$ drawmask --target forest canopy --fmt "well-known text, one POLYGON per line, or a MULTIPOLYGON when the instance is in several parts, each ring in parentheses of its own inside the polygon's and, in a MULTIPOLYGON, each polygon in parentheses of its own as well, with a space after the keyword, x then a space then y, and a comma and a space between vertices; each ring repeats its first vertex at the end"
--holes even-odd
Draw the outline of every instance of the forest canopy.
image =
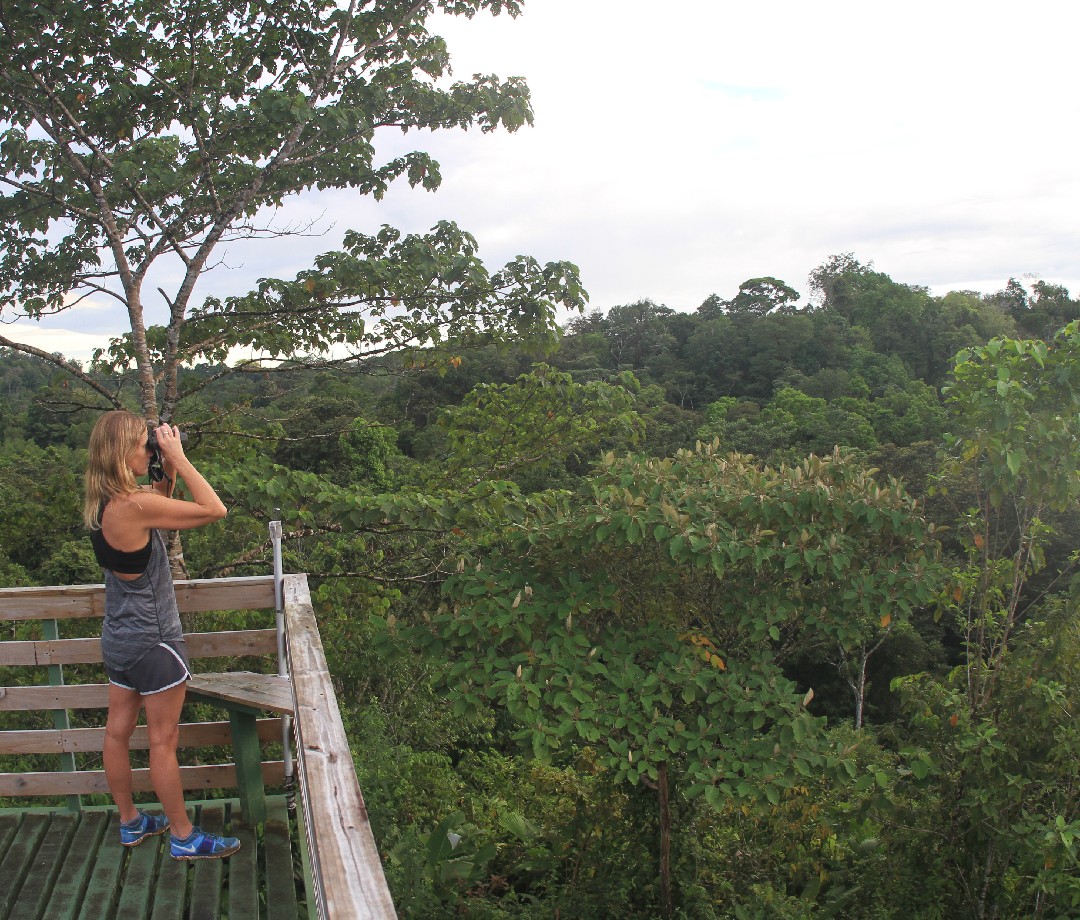
MULTIPOLYGON (((1077 560, 1080 423, 1080 303, 1060 285, 1006 279, 1000 291, 933 293, 842 252, 812 271, 806 302, 786 280, 761 274, 682 313, 647 299, 591 310, 575 264, 520 257, 489 271, 470 232, 446 221, 423 233, 359 227, 293 277, 266 277, 241 296, 217 295, 211 285, 222 243, 278 233, 264 216, 302 190, 346 189, 378 199, 395 180, 437 190, 439 165, 422 149, 382 162, 376 152, 385 130, 519 130, 533 121, 526 82, 486 75, 451 83, 449 48, 430 28, 434 15, 519 14, 518 0, 210 3, 131 0, 89 4, 6 3, 0 13, 0 298, 4 318, 43 319, 107 297, 125 308, 131 326, 85 364, 0 336, 0 586, 96 583, 101 578, 78 513, 87 434, 101 411, 121 406, 183 426, 195 461, 229 506, 228 519, 184 535, 182 559, 193 578, 266 572, 268 520, 283 521, 287 569, 309 573, 334 681, 391 890, 402 917, 1049 918, 1080 916, 1077 560), (229 361, 235 345, 264 357, 229 361)), ((1 768, 32 771, 49 758, 21 757, 1 768)))
MULTIPOLYGON (((527 346, 388 353, 379 372, 329 363, 281 374, 224 375, 214 363, 181 368, 178 380, 199 383, 181 406, 192 419, 193 449, 232 509, 228 522, 189 534, 185 551, 194 576, 265 571, 265 522, 282 510, 288 567, 309 573, 391 887, 403 916, 434 916, 451 908, 519 915, 646 916, 759 917, 1060 916, 1077 905, 1074 709, 1079 641, 1075 618, 1080 336, 1075 320, 1040 338, 1029 333, 1073 317, 1077 303, 1010 282, 1000 293, 933 295, 841 256, 816 271, 817 302, 753 310, 723 299, 712 294, 690 315, 644 301, 572 319, 542 365, 527 346), (432 846, 448 832, 462 839, 460 852, 432 846)), ((95 401, 56 364, 9 350, 1 354, 0 576, 5 584, 86 582, 100 578, 78 520, 78 474, 95 401)))

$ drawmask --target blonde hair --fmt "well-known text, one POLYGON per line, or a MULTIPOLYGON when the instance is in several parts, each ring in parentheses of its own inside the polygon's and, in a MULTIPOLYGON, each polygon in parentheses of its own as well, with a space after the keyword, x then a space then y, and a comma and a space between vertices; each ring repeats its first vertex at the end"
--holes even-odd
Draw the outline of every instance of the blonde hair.
POLYGON ((85 490, 83 516, 87 527, 93 530, 99 529, 102 504, 116 496, 130 494, 138 491, 137 479, 126 461, 131 453, 146 443, 148 426, 142 417, 126 410, 108 411, 100 417, 90 435, 88 446, 88 461, 85 476, 85 490))

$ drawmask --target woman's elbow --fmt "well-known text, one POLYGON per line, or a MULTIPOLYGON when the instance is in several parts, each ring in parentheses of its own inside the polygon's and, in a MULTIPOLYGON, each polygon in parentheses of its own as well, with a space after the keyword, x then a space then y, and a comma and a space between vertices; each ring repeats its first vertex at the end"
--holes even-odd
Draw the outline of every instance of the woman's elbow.
POLYGON ((204 504, 200 507, 203 519, 198 526, 214 523, 223 519, 227 516, 228 512, 227 508, 221 501, 211 504, 204 504))

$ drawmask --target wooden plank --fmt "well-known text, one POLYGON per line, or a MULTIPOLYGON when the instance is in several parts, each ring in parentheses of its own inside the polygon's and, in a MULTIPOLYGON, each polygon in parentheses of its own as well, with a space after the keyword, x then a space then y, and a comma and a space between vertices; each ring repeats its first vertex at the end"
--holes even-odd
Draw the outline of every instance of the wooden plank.
POLYGON ((188 654, 191 659, 222 657, 238 657, 277 654, 277 633, 275 628, 267 628, 190 634, 185 635, 188 654))
POLYGON ((26 877, 30 870, 34 855, 49 825, 51 816, 47 814, 29 814, 24 817, 18 832, 8 849, 0 866, 0 877, 4 884, 0 888, 0 917, 6 917, 16 902, 26 877))
MULTIPOLYGON (((57 730, 0 731, 0 754, 27 754, 40 753, 49 754, 99 752, 103 750, 105 731, 104 727, 57 730)), ((201 723, 182 723, 179 727, 179 747, 183 748, 230 745, 232 740, 230 722, 220 721, 201 723)), ((256 720, 256 730, 260 742, 281 741, 281 718, 269 717, 256 720)), ((145 750, 149 748, 148 726, 136 726, 130 742, 130 750, 145 750)))
POLYGON ((128 848, 128 859, 116 912, 116 916, 125 920, 148 920, 152 902, 154 873, 161 851, 162 834, 145 840, 137 846, 128 848))
POLYGON ((274 580, 272 575, 228 578, 182 581, 175 582, 177 602, 180 613, 186 613, 231 610, 275 609, 274 580))
MULTIPOLYGON (((102 663, 100 638, 80 638, 76 639, 31 640, 0 642, 0 666, 42 666, 46 665, 102 663)), ((272 628, 185 634, 188 658, 197 659, 219 657, 234 657, 275 654, 277 650, 276 630, 272 628)))
MULTIPOLYGON (((257 837, 253 828, 241 825, 233 819, 230 834, 241 841, 241 849, 228 859, 228 920, 259 920, 258 861, 257 837)), ((232 814, 235 820, 236 814, 235 808, 232 814)))
MULTIPOLYGON (((37 641, 25 640, 21 641, 9 640, 0 643, 0 665, 7 666, 29 666, 38 664, 38 647, 47 643, 37 641)), ((97 641, 100 647, 100 640, 97 641)))
MULTIPOLYGON (((74 773, 54 772, 0 774, 0 795, 13 797, 104 793, 108 792, 104 771, 79 771, 74 773)), ((183 789, 199 790, 236 788, 236 772, 233 764, 180 767, 183 789)), ((261 763, 264 785, 281 786, 284 778, 284 765, 281 760, 261 763)), ((139 792, 153 792, 148 769, 135 769, 133 773, 133 790, 139 792)))
POLYGON ((85 684, 62 687, 41 686, 37 687, 0 687, 0 711, 28 711, 58 709, 84 709, 107 708, 108 702, 108 684, 85 684))
POLYGON ((270 802, 268 817, 264 829, 264 852, 266 864, 267 920, 295 920, 297 913, 296 883, 293 864, 288 815, 283 798, 270 802))
POLYGON ((287 677, 249 672, 224 672, 193 675, 188 684, 188 694, 209 698, 228 704, 233 704, 291 715, 293 709, 293 699, 291 682, 287 677))
POLYGON ((48 901, 79 820, 75 814, 55 814, 33 858, 17 900, 7 920, 39 920, 48 901))
POLYGON ((1 865, 9 845, 14 838, 21 823, 22 819, 22 814, 16 813, 0 813, 0 863, 1 865))
POLYGON ((75 920, 82 900, 82 895, 88 884, 93 866, 109 819, 109 813, 102 811, 95 812, 85 811, 80 813, 80 821, 42 917, 52 920, 75 920))
POLYGON ((82 901, 82 909, 78 916, 79 920, 111 920, 115 917, 114 908, 120 888, 122 876, 122 865, 126 850, 120 843, 119 812, 113 811, 109 815, 109 821, 99 847, 89 883, 82 901))
MULTIPOLYGON (((0 621, 100 617, 104 616, 104 584, 89 585, 12 588, 0 589, 0 621)), ((271 609, 275 607, 273 575, 230 578, 177 581, 175 585, 178 608, 183 613, 225 610, 271 609)))
POLYGON ((309 850, 317 864, 314 868, 317 905, 322 918, 348 917, 354 920, 396 917, 357 778, 309 596, 306 575, 290 575, 284 579, 286 632, 296 705, 295 725, 309 850))
POLYGON ((185 915, 188 876, 191 864, 187 861, 173 859, 169 854, 168 834, 164 834, 162 843, 163 851, 154 890, 154 901, 151 920, 181 920, 185 915))
POLYGON ((0 589, 0 621, 39 619, 61 619, 95 617, 104 617, 104 585, 81 585, 77 586, 13 588, 0 589))
MULTIPOLYGON (((191 920, 217 920, 219 915, 223 872, 223 859, 205 859, 196 861, 194 868, 190 916, 191 920)), ((222 835, 224 828, 224 806, 204 804, 201 808, 198 824, 202 830, 213 834, 222 835)))

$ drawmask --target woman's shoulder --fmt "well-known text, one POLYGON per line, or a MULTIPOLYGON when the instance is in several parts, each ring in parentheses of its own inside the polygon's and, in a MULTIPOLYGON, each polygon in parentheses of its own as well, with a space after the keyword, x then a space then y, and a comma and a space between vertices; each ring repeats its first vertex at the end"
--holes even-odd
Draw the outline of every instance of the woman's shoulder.
POLYGON ((129 513, 136 512, 148 501, 160 495, 149 486, 141 486, 132 491, 116 494, 107 499, 103 507, 111 508, 122 513, 129 513))
POLYGON ((147 499, 153 494, 140 489, 136 491, 114 495, 103 506, 100 521, 102 529, 115 533, 119 531, 125 533, 135 530, 143 531, 149 529, 140 521, 148 509, 147 499))

